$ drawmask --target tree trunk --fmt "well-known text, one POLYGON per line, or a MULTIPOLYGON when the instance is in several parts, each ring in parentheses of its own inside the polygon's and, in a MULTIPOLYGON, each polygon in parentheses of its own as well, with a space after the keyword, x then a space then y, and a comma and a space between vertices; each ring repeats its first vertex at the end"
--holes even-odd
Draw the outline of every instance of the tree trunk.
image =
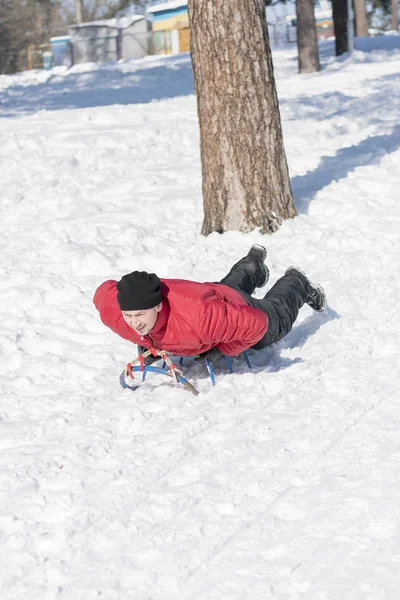
POLYGON ((398 18, 399 4, 399 0, 392 0, 391 11, 392 18, 391 21, 391 29, 395 31, 398 31, 398 18))
POLYGON ((368 25, 365 0, 354 0, 354 8, 356 24, 356 33, 357 37, 368 37, 368 25))
POLYGON ((348 51, 347 25, 348 11, 347 4, 347 0, 332 0, 332 9, 334 24, 335 40, 335 44, 336 56, 339 56, 348 51))
POLYGON ((76 24, 78 24, 82 23, 83 13, 83 11, 82 0, 75 0, 75 20, 76 24))
POLYGON ((60 12, 60 8, 61 2, 55 0, 51 5, 51 36, 59 36, 63 34, 62 28, 60 12))
POLYGON ((314 8, 314 0, 296 0, 297 37, 299 74, 320 71, 320 67, 316 26, 314 8))
POLYGON ((206 235, 214 231, 240 230, 245 233, 259 227, 264 234, 277 230, 282 221, 297 215, 293 204, 282 134, 279 110, 267 30, 263 0, 188 0, 191 35, 191 49, 199 118, 202 167, 204 214, 202 233, 206 235))

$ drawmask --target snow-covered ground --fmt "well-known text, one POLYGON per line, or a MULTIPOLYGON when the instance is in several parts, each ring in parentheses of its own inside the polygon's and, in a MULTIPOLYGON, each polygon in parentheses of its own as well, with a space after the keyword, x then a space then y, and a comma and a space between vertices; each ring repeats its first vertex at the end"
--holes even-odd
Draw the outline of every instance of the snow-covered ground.
POLYGON ((298 600, 395 600, 400 591, 400 330, 398 317, 400 292, 400 50, 357 51, 349 58, 334 60, 330 42, 321 45, 323 72, 298 77, 295 48, 275 52, 274 60, 288 159, 299 218, 286 222, 274 236, 232 233, 201 237, 202 207, 198 125, 189 56, 163 58, 0 76, 0 252, 1 319, 0 324, 0 600, 298 600), (102 326, 92 303, 93 290, 103 281, 137 269, 154 271, 161 276, 215 281, 255 242, 266 244, 272 284, 291 263, 299 266, 327 289, 329 308, 321 315, 304 306, 292 332, 275 347, 252 355, 253 371, 238 363, 232 376, 220 365, 215 389, 200 366, 185 370, 201 392, 197 397, 156 375, 135 393, 121 389, 117 379, 126 362, 135 356, 135 348, 102 326))

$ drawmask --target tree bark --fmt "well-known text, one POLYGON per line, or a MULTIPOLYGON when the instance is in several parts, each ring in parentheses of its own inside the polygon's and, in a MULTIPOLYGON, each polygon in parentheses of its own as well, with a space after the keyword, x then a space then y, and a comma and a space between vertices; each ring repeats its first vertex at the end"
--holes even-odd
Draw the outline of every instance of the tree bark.
POLYGON ((54 1, 51 5, 51 33, 52 37, 62 35, 63 31, 62 30, 62 26, 60 14, 60 9, 61 1, 54 1))
POLYGON ((205 236, 214 231, 222 233, 228 230, 250 231, 259 227, 263 233, 275 232, 285 219, 293 217, 297 214, 293 204, 283 138, 265 16, 264 0, 188 0, 191 35, 191 48, 200 130, 204 215, 202 232, 205 236))
POLYGON ((83 11, 82 0, 75 0, 75 20, 76 24, 78 24, 82 23, 83 13, 83 11))
POLYGON ((299 74, 310 73, 320 71, 320 66, 314 7, 314 0, 296 0, 297 37, 299 74))
POLYGON ((368 37, 368 25, 365 0, 354 0, 354 8, 356 24, 356 33, 357 37, 368 37))
POLYGON ((392 0, 391 7, 391 13, 392 17, 391 22, 391 29, 395 31, 398 31, 398 20, 399 4, 399 0, 392 0))
POLYGON ((336 56, 339 56, 348 51, 347 25, 348 11, 347 4, 347 0, 332 0, 332 9, 334 24, 335 40, 335 44, 336 56))

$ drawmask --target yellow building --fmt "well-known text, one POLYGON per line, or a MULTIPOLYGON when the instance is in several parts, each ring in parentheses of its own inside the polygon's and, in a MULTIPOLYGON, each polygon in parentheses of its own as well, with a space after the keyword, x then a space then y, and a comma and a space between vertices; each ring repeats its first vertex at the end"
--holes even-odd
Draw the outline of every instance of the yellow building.
POLYGON ((153 52, 156 54, 164 54, 186 52, 190 51, 190 38, 187 0, 172 0, 172 1, 154 6, 148 9, 148 13, 152 20, 153 42, 153 52))

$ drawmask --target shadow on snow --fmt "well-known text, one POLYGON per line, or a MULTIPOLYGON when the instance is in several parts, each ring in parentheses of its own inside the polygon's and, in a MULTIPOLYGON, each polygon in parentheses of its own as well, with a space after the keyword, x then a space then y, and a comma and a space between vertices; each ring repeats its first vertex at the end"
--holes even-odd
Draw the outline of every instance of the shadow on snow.
POLYGON ((162 65, 151 66, 151 62, 138 70, 126 71, 120 65, 106 64, 92 70, 77 72, 71 71, 61 75, 53 72, 45 82, 24 85, 20 84, 12 85, 0 93, 0 117, 14 117, 35 113, 41 110, 54 111, 60 110, 121 105, 143 104, 166 99, 194 94, 194 85, 190 55, 178 61, 165 59, 162 65))
POLYGON ((303 322, 297 326, 295 325, 288 335, 279 342, 263 350, 252 352, 250 360, 256 371, 259 372, 266 370, 270 372, 276 372, 289 367, 294 364, 304 362, 304 359, 297 357, 293 359, 280 356, 281 350, 292 350, 296 348, 301 348, 311 336, 315 334, 322 326, 329 322, 340 318, 340 314, 328 307, 323 313, 315 312, 311 315, 303 322))
MULTIPOLYGON (((250 362, 252 367, 250 372, 256 373, 267 372, 277 372, 290 367, 295 364, 304 362, 304 359, 300 357, 290 358, 281 356, 282 350, 292 350, 296 348, 301 348, 307 341, 314 334, 324 325, 329 322, 340 318, 340 315, 329 307, 322 313, 314 313, 297 326, 295 325, 289 334, 279 342, 262 350, 254 350, 249 353, 250 362)), ((196 365, 191 358, 185 358, 182 366, 191 368, 185 371, 185 376, 199 380, 208 379, 208 375, 205 365, 196 365)), ((234 368, 234 373, 239 374, 249 372, 249 369, 244 361, 235 357, 231 360, 234 368)), ((225 361, 221 359, 213 367, 214 374, 217 378, 221 376, 228 375, 229 372, 225 361)))
POLYGON ((368 138, 356 145, 340 149, 333 157, 323 157, 320 163, 316 169, 301 176, 294 177, 291 182, 296 207, 300 213, 307 213, 309 204, 317 193, 331 183, 347 177, 350 172, 361 166, 378 164, 384 155, 392 153, 400 147, 400 125, 397 125, 390 134, 380 135, 368 138))

